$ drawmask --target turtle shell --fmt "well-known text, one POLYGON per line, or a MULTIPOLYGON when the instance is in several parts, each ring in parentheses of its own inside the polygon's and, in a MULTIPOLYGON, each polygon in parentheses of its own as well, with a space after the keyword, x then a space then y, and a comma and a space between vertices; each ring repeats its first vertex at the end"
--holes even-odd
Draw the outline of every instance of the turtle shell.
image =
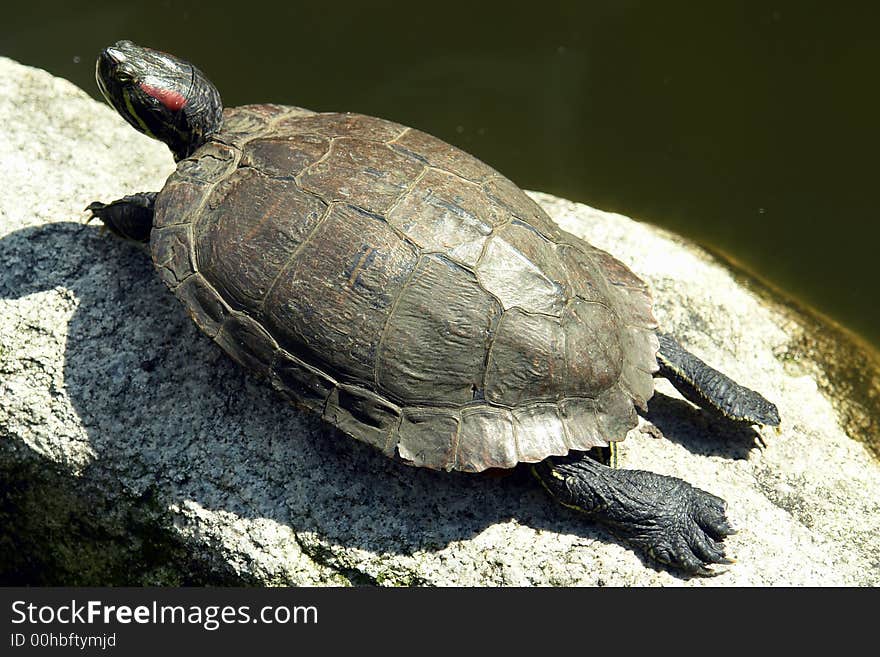
POLYGON ((242 365, 263 376, 292 401, 315 412, 351 436, 410 464, 437 469, 472 471, 509 467, 621 440, 636 423, 634 404, 643 406, 652 393, 657 349, 650 294, 644 283, 617 259, 557 227, 541 208, 505 177, 470 155, 420 131, 380 119, 354 114, 320 113, 278 105, 254 105, 225 110, 223 129, 188 159, 182 160, 158 197, 151 244, 153 260, 163 279, 184 303, 198 326, 242 365))

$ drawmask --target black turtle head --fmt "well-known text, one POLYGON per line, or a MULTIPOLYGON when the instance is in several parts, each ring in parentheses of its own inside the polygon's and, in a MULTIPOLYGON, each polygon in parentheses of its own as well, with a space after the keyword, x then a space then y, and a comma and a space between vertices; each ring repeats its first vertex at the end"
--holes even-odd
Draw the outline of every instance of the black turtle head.
POLYGON ((200 70, 188 62, 163 52, 139 46, 129 41, 119 41, 101 52, 96 62, 96 81, 106 100, 136 129, 167 144, 178 161, 190 155, 222 126, 222 103, 218 91, 200 70))

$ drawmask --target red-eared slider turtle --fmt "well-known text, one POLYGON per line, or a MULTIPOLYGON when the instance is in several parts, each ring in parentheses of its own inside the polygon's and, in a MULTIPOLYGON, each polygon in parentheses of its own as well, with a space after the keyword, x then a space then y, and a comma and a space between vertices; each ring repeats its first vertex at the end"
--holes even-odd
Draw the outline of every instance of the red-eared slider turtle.
POLYGON ((88 207, 114 234, 149 244, 156 268, 202 330, 239 363, 270 381, 285 397, 394 459, 425 468, 474 472, 529 463, 546 489, 562 504, 583 511, 659 561, 696 573, 725 560, 722 541, 730 532, 723 501, 678 479, 642 471, 614 469, 586 453, 620 440, 637 424, 635 408, 645 409, 658 369, 687 395, 737 421, 777 425, 777 409, 757 393, 742 387, 683 350, 670 336, 658 333, 648 287, 617 259, 561 229, 513 183, 477 159, 425 133, 386 120, 348 113, 320 113, 281 105, 253 105, 223 110, 217 90, 197 68, 175 57, 122 40, 100 53, 96 78, 105 97, 133 127, 168 144, 178 164, 161 192, 135 194, 109 204, 93 203, 88 207))

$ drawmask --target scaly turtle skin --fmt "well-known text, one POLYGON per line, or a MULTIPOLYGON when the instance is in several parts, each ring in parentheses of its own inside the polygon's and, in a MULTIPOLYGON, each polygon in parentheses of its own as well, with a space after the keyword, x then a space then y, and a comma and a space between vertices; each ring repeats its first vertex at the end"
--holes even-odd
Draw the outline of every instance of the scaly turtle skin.
POLYGON ((725 559, 720 541, 730 532, 721 500, 678 479, 643 472, 612 469, 584 454, 623 439, 652 394, 660 349, 660 372, 732 420, 778 425, 776 408, 755 392, 741 387, 689 354, 669 336, 658 334, 647 285, 614 257, 559 229, 539 206, 493 168, 432 136, 389 121, 355 114, 320 113, 279 105, 253 105, 223 110, 218 92, 198 69, 178 58, 122 41, 101 52, 96 74, 103 94, 134 127, 167 143, 179 164, 161 192, 137 194, 109 204, 94 203, 88 208, 116 234, 149 244, 158 273, 185 305, 198 326, 240 364, 269 380, 284 396, 388 456, 416 466, 474 472, 529 463, 546 489, 564 505, 587 512, 657 560, 697 573, 725 559))

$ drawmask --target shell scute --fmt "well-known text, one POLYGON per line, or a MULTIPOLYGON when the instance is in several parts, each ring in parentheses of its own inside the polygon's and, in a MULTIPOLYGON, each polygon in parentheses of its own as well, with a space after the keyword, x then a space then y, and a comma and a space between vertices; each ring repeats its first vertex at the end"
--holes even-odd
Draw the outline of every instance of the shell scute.
POLYGON ((269 178, 252 169, 243 168, 230 175, 212 199, 217 209, 204 215, 195 225, 195 247, 201 272, 233 307, 257 314, 268 291, 282 269, 327 211, 327 204, 300 189, 294 181, 269 178), (297 216, 297 221, 286 221, 290 215, 297 216))
POLYGON ((464 404, 474 399, 474 391, 482 387, 485 355, 491 331, 501 312, 497 301, 479 285, 472 273, 441 256, 430 254, 422 257, 398 299, 386 326, 377 362, 377 380, 380 389, 394 399, 413 404, 440 403, 464 404))
POLYGON ((263 315, 268 328, 286 350, 307 362, 320 366, 329 376, 373 384, 378 345, 395 301, 418 261, 417 250, 395 233, 387 223, 350 206, 338 204, 333 206, 304 243, 299 246, 275 281, 263 304, 263 315))

